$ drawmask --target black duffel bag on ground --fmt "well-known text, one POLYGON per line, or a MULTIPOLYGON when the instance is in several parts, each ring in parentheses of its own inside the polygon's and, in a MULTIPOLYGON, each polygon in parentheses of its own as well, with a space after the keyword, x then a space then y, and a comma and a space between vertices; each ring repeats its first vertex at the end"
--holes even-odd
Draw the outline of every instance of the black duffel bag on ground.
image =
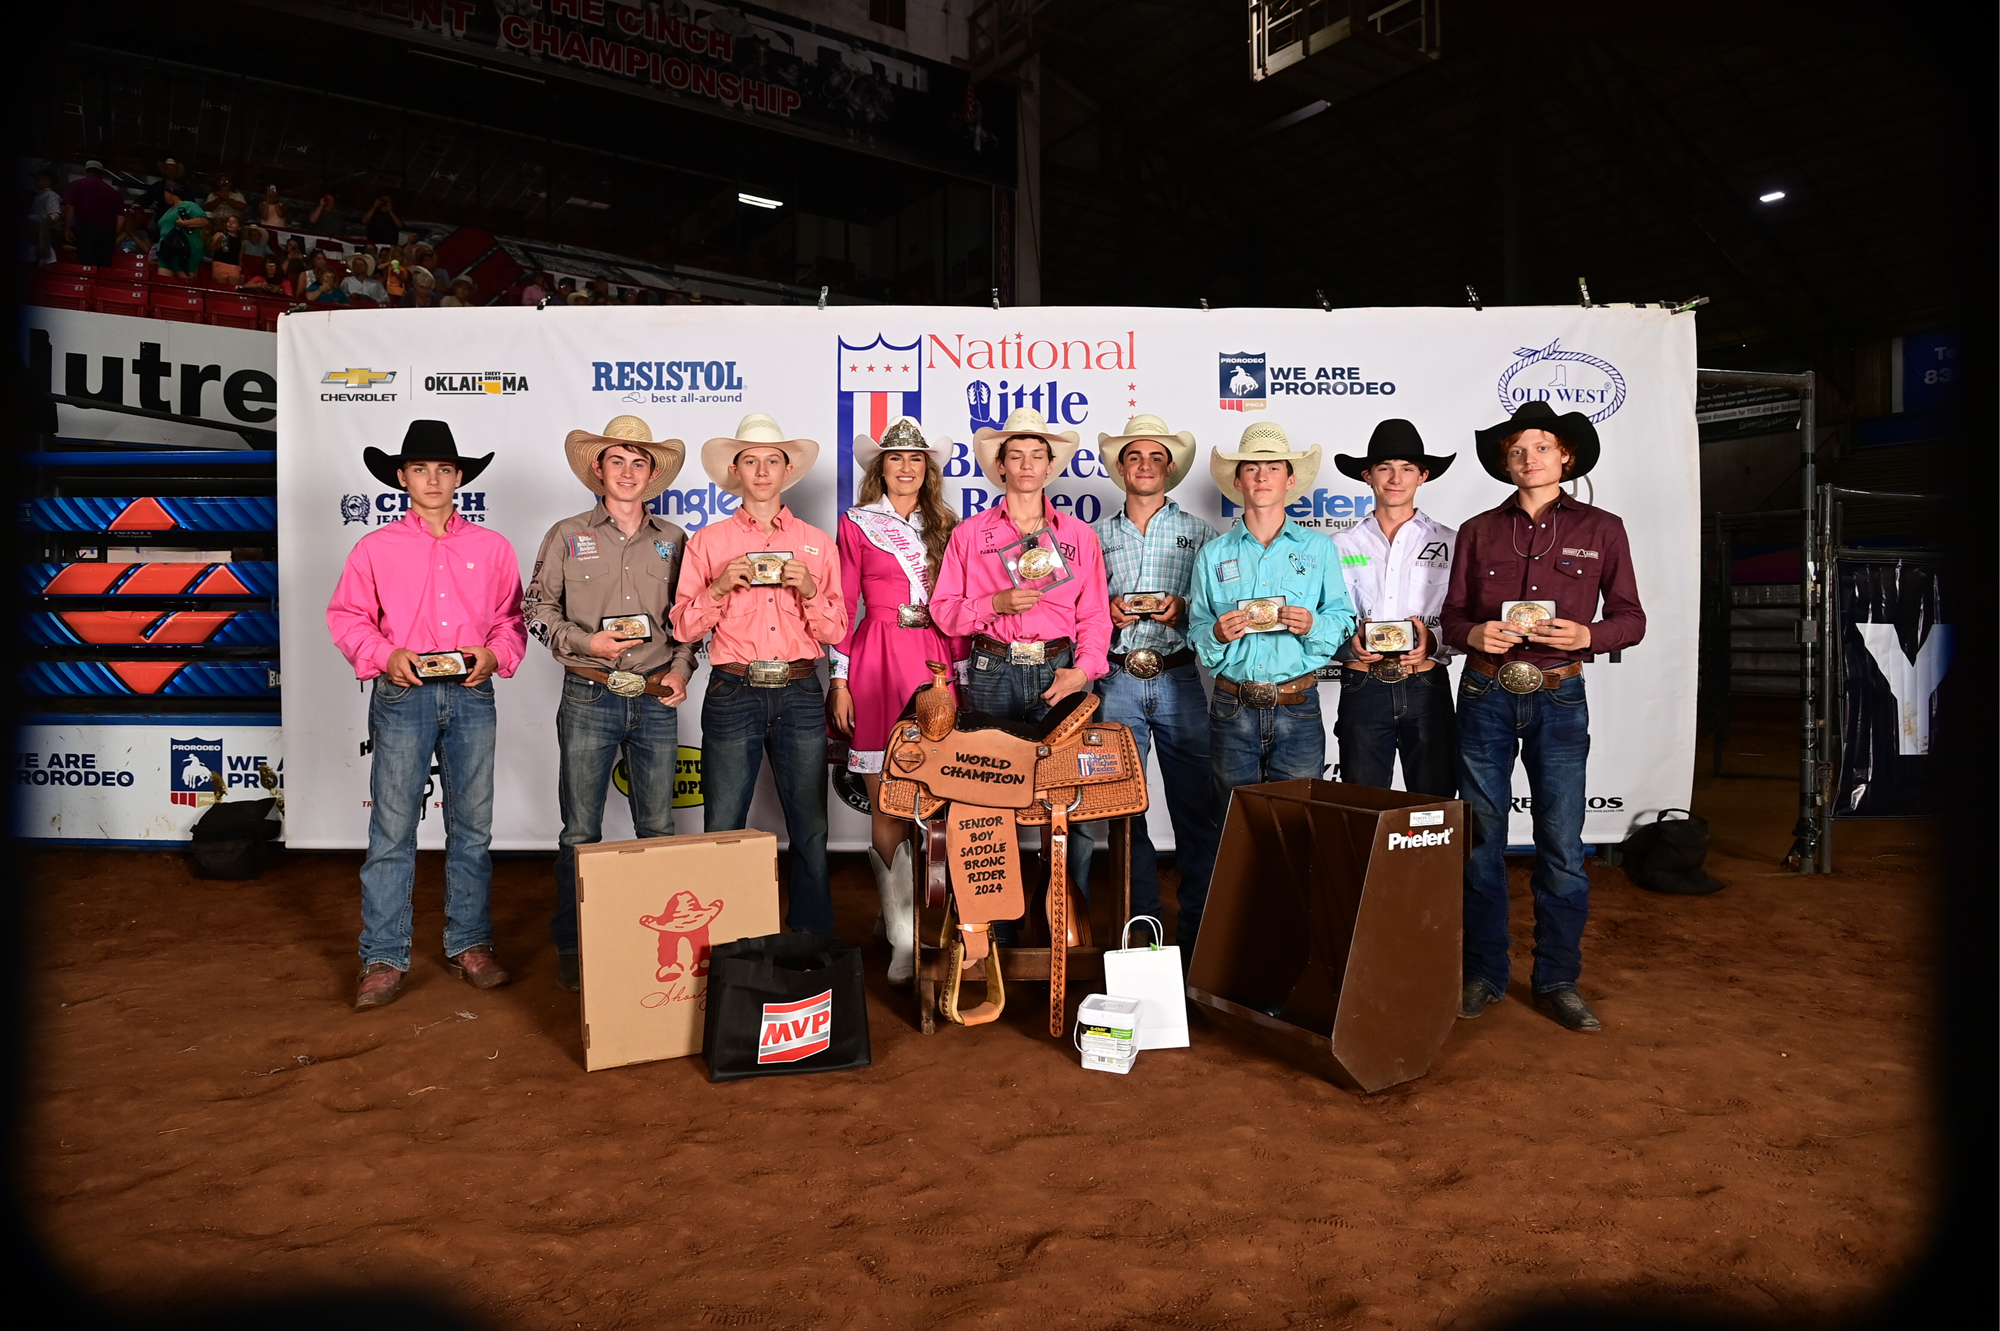
POLYGON ((1707 821, 1682 808, 1661 810, 1655 822, 1637 828, 1619 848, 1618 863, 1637 885, 1654 892, 1681 895, 1705 895, 1721 890, 1725 884, 1702 871, 1711 840, 1707 821), (1681 818, 1668 820, 1667 814, 1682 814, 1681 818))
POLYGON ((713 1083, 750 1077, 842 1070, 868 1066, 871 1056, 861 951, 832 937, 807 933, 781 933, 716 945, 711 950, 704 1022, 704 1053, 713 1083))
POLYGON ((197 820, 191 830, 190 851, 196 876, 203 879, 242 880, 254 879, 276 858, 273 842, 282 832, 282 822, 269 817, 277 801, 269 797, 256 800, 225 800, 209 807, 197 820))

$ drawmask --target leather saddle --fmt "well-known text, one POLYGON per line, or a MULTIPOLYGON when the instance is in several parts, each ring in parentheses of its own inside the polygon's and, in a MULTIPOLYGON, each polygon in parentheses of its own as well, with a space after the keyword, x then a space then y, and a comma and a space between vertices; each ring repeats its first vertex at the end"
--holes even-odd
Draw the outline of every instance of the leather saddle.
POLYGON ((1071 695, 1032 723, 957 710, 948 683, 949 667, 927 661, 934 679, 915 693, 904 715, 891 730, 878 799, 881 812, 916 821, 926 830, 925 904, 947 909, 943 945, 952 959, 941 1005, 948 1020, 970 1026, 998 1019, 1006 1001, 998 956, 990 935, 993 921, 1019 918, 1026 910, 1018 850, 1018 826, 1047 826, 1050 870, 1045 906, 1050 932, 1050 1034, 1060 1037, 1065 1029, 1067 949, 1090 946, 1088 915, 1074 899, 1066 864, 1069 823, 1145 812, 1148 802, 1145 775, 1133 735, 1125 725, 1092 721, 1100 699, 1091 693, 1071 695), (960 979, 984 963, 987 999, 973 1008, 959 1008, 960 979))

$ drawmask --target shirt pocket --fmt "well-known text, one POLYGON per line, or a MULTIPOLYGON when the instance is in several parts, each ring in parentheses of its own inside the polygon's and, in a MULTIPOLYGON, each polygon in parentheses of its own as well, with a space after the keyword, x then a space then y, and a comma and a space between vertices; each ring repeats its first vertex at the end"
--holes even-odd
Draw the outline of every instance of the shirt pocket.
POLYGON ((1553 570, 1552 585, 1544 589, 1547 594, 1560 600, 1562 616, 1587 624, 1595 614, 1601 579, 1601 562, 1597 560, 1558 561, 1553 570))

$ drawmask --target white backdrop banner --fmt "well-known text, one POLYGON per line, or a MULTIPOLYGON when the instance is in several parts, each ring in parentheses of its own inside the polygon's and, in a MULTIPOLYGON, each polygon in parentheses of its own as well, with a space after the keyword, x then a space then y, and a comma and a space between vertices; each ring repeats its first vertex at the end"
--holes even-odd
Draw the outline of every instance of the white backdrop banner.
MULTIPOLYGON (((366 693, 328 639, 323 611, 353 541, 404 512, 404 496, 379 485, 361 464, 364 445, 395 451, 410 419, 448 420, 463 452, 499 456, 458 502, 464 517, 491 525, 512 540, 524 578, 548 527, 594 502, 564 464, 561 439, 629 412, 689 446, 690 463, 657 507, 692 532, 733 511, 734 501, 699 471, 698 446, 758 410, 825 447, 820 468, 788 495, 795 513, 829 531, 854 494, 852 439, 907 411, 955 441, 946 473, 952 504, 969 515, 997 499, 971 461, 971 431, 1025 404, 1083 435, 1084 446, 1051 489, 1055 505, 1093 522, 1121 502, 1095 444, 1141 410, 1197 435, 1201 463, 1173 497, 1222 529, 1236 516, 1207 479, 1207 452, 1261 419, 1283 424, 1297 449, 1319 443, 1329 456, 1314 489, 1290 510, 1301 524, 1334 533, 1366 517, 1373 497, 1330 465, 1332 452, 1361 453, 1376 422, 1398 416, 1415 422, 1432 452, 1459 453, 1459 464, 1419 494, 1423 509, 1454 527, 1508 495, 1473 457, 1472 434, 1536 397, 1592 416, 1604 441, 1603 458, 1579 493, 1624 518, 1652 632, 1618 664, 1601 659, 1589 669, 1594 742, 1588 768, 1586 842, 1621 840, 1636 818, 1688 803, 1693 767, 1699 522, 1694 317, 1657 310, 1550 308, 1183 311, 1144 308, 692 307, 498 308, 292 314, 280 321, 279 521, 289 845, 332 849, 364 846, 367 820, 366 693)), ((517 677, 501 683, 494 847, 549 850, 557 837, 555 716, 561 671, 534 642, 517 677)), ((704 663, 681 710, 682 774, 678 831, 700 831, 699 759, 704 663)), ((831 835, 836 849, 865 846, 867 819, 836 800, 831 835)), ((767 775, 752 812, 753 825, 784 834, 767 775)), ((1529 841, 1528 790, 1518 771, 1510 843, 1529 841)), ((606 838, 631 835, 622 799, 607 809, 606 838)), ((1162 800, 1150 822, 1158 845, 1172 844, 1162 800)), ((442 846, 440 821, 426 819, 419 844, 442 846)))

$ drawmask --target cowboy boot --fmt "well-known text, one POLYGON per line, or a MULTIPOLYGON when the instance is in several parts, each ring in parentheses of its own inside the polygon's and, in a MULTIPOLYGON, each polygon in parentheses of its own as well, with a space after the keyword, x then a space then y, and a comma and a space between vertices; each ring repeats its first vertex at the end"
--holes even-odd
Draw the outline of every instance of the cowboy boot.
MULTIPOLYGON (((878 901, 886 905, 891 896, 887 884, 888 867, 881 858, 878 851, 871 845, 866 852, 867 858, 878 889, 878 901)), ((887 945, 888 939, 886 909, 879 909, 873 928, 873 937, 877 943, 887 945)))
POLYGON ((910 984, 914 976, 915 950, 915 892, 912 855, 909 841, 900 842, 882 881, 882 911, 887 923, 887 932, 892 952, 887 976, 891 985, 900 986, 910 984))

